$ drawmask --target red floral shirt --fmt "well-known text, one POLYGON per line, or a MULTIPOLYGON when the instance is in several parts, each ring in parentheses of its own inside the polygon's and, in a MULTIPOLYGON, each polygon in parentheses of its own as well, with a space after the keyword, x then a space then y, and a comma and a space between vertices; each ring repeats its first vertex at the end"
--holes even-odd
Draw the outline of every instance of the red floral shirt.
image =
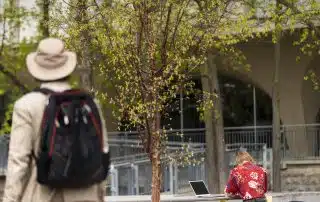
POLYGON ((225 190, 225 192, 234 196, 238 196, 242 198, 243 199, 249 199, 262 198, 267 191, 267 173, 265 169, 257 165, 253 164, 249 162, 247 162, 242 165, 240 165, 234 168, 231 172, 225 190))

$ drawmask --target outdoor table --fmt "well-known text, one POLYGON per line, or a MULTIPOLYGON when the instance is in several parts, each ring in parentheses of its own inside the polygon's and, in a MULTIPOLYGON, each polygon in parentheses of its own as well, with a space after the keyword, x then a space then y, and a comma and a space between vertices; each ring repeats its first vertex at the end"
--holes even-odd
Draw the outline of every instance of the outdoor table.
MULTIPOLYGON (((221 195, 212 195, 212 197, 199 197, 187 195, 161 195, 161 196, 160 200, 164 202, 187 202, 191 201, 198 202, 210 201, 215 202, 224 202, 228 201, 237 202, 242 202, 242 200, 237 199, 230 199, 226 197, 221 197, 221 195)), ((151 196, 149 195, 135 195, 131 196, 108 196, 105 198, 105 202, 150 202, 151 200, 151 196)))

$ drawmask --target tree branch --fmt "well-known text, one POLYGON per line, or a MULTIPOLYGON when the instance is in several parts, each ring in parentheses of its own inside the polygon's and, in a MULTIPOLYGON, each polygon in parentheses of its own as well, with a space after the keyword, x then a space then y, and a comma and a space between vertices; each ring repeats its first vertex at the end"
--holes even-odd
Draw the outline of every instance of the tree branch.
POLYGON ((167 50, 167 44, 169 32, 169 27, 171 15, 172 8, 172 4, 170 4, 168 9, 166 23, 165 28, 163 34, 164 35, 161 49, 161 56, 162 64, 162 68, 159 69, 163 69, 166 65, 167 61, 167 54, 166 56, 167 50))
POLYGON ((21 82, 20 81, 14 74, 9 71, 1 64, 0 65, 0 72, 1 72, 5 75, 10 78, 14 85, 15 85, 20 88, 20 90, 24 93, 30 92, 29 91, 29 89, 21 82))
MULTIPOLYGON (((6 69, 4 65, 0 64, 0 72, 2 73, 10 79, 13 83, 15 85, 20 88, 20 90, 24 93, 30 92, 29 91, 29 89, 21 82, 20 81, 15 75, 6 69)), ((0 49, 0 58, 1 60, 4 50, 5 46, 6 30, 6 20, 7 22, 6 15, 6 9, 4 9, 3 16, 3 24, 2 26, 3 30, 1 42, 0 49)))
MULTIPOLYGON (((173 34, 171 40, 170 46, 173 48, 175 47, 174 43, 176 38, 177 32, 180 25, 182 19, 184 15, 185 9, 185 7, 181 6, 181 8, 178 13, 177 18, 176 24, 174 28, 173 34)), ((187 4, 187 6, 190 2, 190 0, 189 0, 187 4)))
POLYGON ((50 36, 49 25, 50 13, 49 15, 50 0, 44 0, 40 3, 39 7, 40 5, 42 12, 42 19, 40 21, 40 29, 43 37, 45 37, 45 38, 50 36))
MULTIPOLYGON (((302 14, 302 13, 293 3, 289 2, 286 0, 278 0, 278 3, 281 4, 286 7, 291 9, 295 14, 302 14)), ((311 21, 303 20, 303 24, 304 23, 309 27, 307 28, 315 30, 316 33, 319 38, 320 38, 320 32, 316 25, 311 21)))
POLYGON ((94 0, 94 3, 95 5, 99 11, 98 13, 102 18, 103 26, 104 24, 107 33, 106 36, 108 37, 111 48, 112 47, 114 46, 111 38, 110 37, 110 29, 111 29, 106 22, 107 19, 108 19, 101 11, 101 7, 97 1, 98 0, 94 0), (106 20, 104 20, 105 18, 106 20))

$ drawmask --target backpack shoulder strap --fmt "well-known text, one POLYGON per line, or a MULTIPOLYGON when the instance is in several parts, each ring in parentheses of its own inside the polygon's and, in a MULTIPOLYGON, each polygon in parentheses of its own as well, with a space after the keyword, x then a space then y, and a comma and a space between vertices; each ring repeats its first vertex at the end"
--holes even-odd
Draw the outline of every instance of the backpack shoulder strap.
POLYGON ((31 92, 38 92, 42 93, 46 95, 55 94, 60 94, 67 93, 65 94, 72 93, 70 94, 75 93, 86 93, 86 94, 88 93, 80 89, 69 89, 61 92, 57 92, 47 88, 38 88, 40 87, 36 88, 31 92))
POLYGON ((94 97, 91 93, 83 89, 77 88, 73 88, 66 90, 61 93, 72 94, 74 94, 87 95, 91 97, 94 97))
POLYGON ((31 92, 39 92, 43 94, 48 95, 54 93, 54 91, 47 88, 36 88, 31 92))
MULTIPOLYGON (((30 92, 39 92, 45 95, 50 95, 56 92, 54 92, 54 91, 47 88, 41 88, 39 87, 34 89, 30 92)), ((33 157, 37 162, 38 158, 36 154, 36 151, 33 149, 32 148, 31 157, 33 157)), ((41 147, 41 142, 40 145, 41 147)))

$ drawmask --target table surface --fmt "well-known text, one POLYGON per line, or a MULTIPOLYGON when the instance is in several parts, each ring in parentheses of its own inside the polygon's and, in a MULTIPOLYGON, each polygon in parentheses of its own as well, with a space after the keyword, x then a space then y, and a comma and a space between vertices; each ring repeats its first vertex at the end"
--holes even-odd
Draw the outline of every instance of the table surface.
MULTIPOLYGON (((198 201, 196 202, 205 201, 215 201, 228 200, 228 198, 227 197, 223 197, 223 195, 212 195, 212 197, 199 197, 193 196, 187 195, 189 196, 177 195, 161 195, 161 201, 178 201, 184 202, 187 201, 198 201)), ((151 196, 149 195, 135 195, 131 196, 107 196, 105 199, 106 202, 147 202, 151 201, 151 196)), ((235 202, 239 200, 233 200, 235 202)))

